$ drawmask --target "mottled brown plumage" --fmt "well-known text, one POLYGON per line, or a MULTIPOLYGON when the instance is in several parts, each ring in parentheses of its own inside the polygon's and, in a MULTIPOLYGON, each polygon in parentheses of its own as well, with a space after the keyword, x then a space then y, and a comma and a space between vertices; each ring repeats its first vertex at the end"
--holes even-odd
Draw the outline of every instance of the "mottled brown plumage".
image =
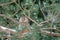
POLYGON ((19 27, 20 33, 19 31, 18 37, 20 38, 24 36, 24 34, 29 32, 29 29, 26 27, 29 27, 29 21, 27 17, 23 16, 21 18, 20 16, 19 23, 19 27))

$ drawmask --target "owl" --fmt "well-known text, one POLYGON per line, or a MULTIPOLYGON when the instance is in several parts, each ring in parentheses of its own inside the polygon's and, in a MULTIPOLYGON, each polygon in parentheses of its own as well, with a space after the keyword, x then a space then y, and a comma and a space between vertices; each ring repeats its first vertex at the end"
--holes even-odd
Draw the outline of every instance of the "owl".
POLYGON ((30 23, 29 25, 29 20, 26 16, 22 16, 21 18, 20 16, 19 23, 19 34, 18 35, 19 37, 23 37, 24 35, 25 34, 29 32, 29 29, 26 27, 29 27, 30 23))

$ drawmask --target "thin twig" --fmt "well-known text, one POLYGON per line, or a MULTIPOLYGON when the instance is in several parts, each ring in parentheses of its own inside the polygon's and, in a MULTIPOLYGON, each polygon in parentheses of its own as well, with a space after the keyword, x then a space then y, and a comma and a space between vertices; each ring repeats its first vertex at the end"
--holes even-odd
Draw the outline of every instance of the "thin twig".
POLYGON ((19 22, 14 19, 7 16, 3 14, 0 14, 0 16, 7 18, 14 22, 14 23, 19 24, 19 22))
POLYGON ((40 9, 43 10, 45 8, 53 6, 60 5, 60 4, 51 4, 51 5, 43 7, 40 9))
POLYGON ((46 18, 45 14, 41 9, 41 7, 40 0, 39 1, 38 3, 39 7, 39 8, 42 13, 44 17, 44 19, 46 19, 45 16, 46 18))
POLYGON ((3 6, 8 5, 14 2, 7 2, 9 3, 4 3, 0 4, 0 6, 3 6))
MULTIPOLYGON (((46 30, 49 29, 48 30, 52 28, 50 28, 41 28, 40 31, 41 29, 41 33, 48 34, 46 35, 52 36, 50 35, 60 37, 60 33, 56 33, 48 31, 46 30)), ((53 28, 52 29, 56 30, 58 29, 53 28)), ((58 30, 58 31, 59 31, 60 30, 58 30)))
POLYGON ((12 17, 16 15, 18 13, 20 9, 18 9, 12 16, 12 17))

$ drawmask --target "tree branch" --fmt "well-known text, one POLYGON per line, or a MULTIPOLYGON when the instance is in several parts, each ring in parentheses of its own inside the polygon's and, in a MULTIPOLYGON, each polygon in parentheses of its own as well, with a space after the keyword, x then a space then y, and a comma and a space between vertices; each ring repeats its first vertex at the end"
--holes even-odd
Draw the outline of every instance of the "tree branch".
MULTIPOLYGON (((41 28, 41 33, 44 33, 50 36, 52 35, 53 36, 60 37, 60 33, 54 33, 54 32, 47 31, 47 30, 51 30, 51 29, 52 28, 41 28)), ((54 28, 53 27, 52 30, 54 30, 59 31, 60 32, 60 31, 60 30, 58 30, 54 28)))
POLYGON ((6 27, 0 26, 0 31, 2 31, 8 33, 8 32, 12 33, 16 33, 17 31, 13 29, 8 28, 6 27))
POLYGON ((12 18, 10 18, 7 16, 3 14, 0 14, 0 16, 7 18, 14 22, 14 23, 19 24, 19 22, 12 18))

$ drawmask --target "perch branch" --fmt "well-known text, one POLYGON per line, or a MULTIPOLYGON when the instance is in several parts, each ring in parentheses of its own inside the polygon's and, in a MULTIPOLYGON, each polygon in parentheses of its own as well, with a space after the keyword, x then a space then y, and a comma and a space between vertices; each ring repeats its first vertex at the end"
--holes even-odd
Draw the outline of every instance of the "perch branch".
POLYGON ((9 32, 12 33, 16 33, 17 31, 13 29, 8 28, 6 27, 0 26, 0 31, 7 32, 5 33, 9 32))

